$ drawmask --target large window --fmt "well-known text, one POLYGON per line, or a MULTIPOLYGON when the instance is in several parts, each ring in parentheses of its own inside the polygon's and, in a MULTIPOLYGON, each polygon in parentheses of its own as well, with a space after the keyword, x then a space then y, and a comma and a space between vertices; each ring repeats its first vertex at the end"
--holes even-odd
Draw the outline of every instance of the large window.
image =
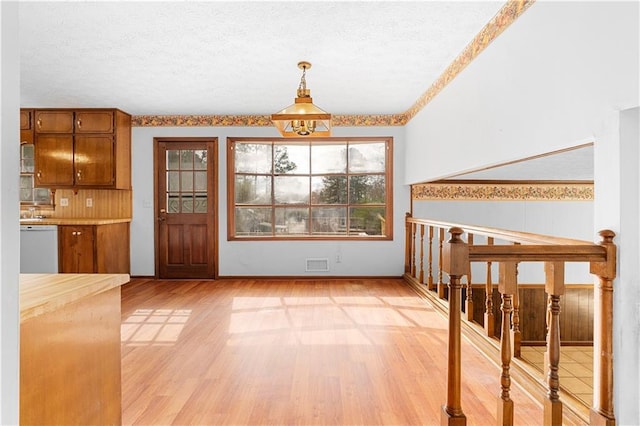
POLYGON ((392 239, 392 138, 382 138, 278 139, 228 138, 228 233, 229 239, 392 239))

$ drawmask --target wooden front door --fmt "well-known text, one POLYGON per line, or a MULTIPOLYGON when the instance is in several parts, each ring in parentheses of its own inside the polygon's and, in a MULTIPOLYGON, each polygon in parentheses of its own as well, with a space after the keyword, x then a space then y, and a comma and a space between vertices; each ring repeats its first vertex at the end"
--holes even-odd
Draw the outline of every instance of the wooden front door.
POLYGON ((154 163, 156 198, 155 208, 156 226, 156 277, 163 279, 212 279, 217 278, 217 138, 155 138, 155 159, 154 163))

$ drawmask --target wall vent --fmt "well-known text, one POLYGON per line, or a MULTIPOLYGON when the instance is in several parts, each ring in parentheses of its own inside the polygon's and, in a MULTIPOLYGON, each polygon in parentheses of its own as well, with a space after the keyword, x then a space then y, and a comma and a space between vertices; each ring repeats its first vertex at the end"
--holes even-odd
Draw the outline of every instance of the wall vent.
POLYGON ((306 272, 325 272, 329 271, 329 262, 328 258, 306 258, 306 272))

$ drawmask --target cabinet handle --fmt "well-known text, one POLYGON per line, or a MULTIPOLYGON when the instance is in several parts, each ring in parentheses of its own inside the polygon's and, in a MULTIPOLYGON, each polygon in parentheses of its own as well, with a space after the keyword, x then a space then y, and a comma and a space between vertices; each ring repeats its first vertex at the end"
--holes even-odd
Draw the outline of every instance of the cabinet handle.
POLYGON ((38 119, 36 123, 37 123, 38 128, 41 128, 42 126, 42 124, 41 119, 38 119))
POLYGON ((80 180, 82 179, 82 171, 80 170, 78 170, 76 174, 79 181, 80 180))
POLYGON ((81 119, 78 119, 77 122, 77 126, 80 130, 81 128, 81 119))
POLYGON ((75 236, 77 234, 76 231, 72 231, 72 236, 75 236))
POLYGON ((82 234, 83 233, 79 231, 75 234, 77 235, 78 235, 78 236, 82 234))
POLYGON ((36 176, 39 182, 40 181, 41 181, 42 176, 42 172, 40 171, 39 170, 36 174, 36 176))

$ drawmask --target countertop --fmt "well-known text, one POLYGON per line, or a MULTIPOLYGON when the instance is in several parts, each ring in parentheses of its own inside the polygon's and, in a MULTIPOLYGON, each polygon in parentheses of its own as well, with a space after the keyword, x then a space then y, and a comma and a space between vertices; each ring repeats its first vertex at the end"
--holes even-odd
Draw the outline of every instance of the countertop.
POLYGON ((120 286, 128 282, 131 277, 127 274, 20 274, 20 318, 21 322, 29 319, 58 309, 73 302, 120 286))
POLYGON ((42 219, 20 219, 20 225, 101 225, 131 222, 131 218, 121 218, 117 219, 101 218, 44 218, 42 219))

